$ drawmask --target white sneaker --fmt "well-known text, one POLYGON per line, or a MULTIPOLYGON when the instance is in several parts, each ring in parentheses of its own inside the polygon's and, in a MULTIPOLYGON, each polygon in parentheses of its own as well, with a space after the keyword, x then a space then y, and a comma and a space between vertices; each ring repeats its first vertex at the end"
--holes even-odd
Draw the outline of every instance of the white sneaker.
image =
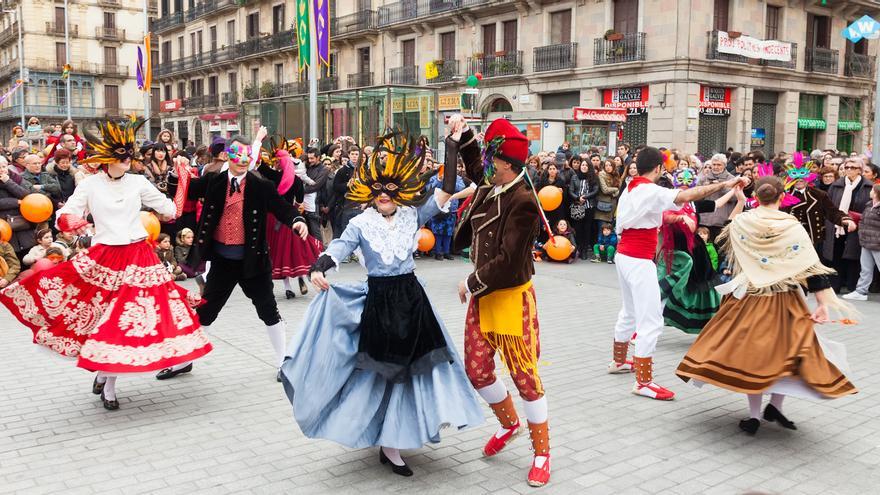
POLYGON ((849 293, 842 296, 843 299, 859 301, 867 301, 868 299, 867 294, 862 294, 857 291, 853 291, 849 293))
POLYGON ((608 374, 621 374, 630 373, 634 370, 632 360, 626 360, 623 364, 619 364, 613 360, 608 366, 608 374))

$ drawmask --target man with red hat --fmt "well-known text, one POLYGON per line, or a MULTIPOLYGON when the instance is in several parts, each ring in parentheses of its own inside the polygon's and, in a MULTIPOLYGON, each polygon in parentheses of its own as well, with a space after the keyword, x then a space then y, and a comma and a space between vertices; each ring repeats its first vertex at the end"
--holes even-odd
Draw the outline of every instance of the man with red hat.
MULTIPOLYGON (((478 140, 459 114, 449 119, 449 135, 446 139, 445 170, 455 170, 458 155, 463 159, 467 175, 478 187, 455 232, 454 243, 457 248, 471 247, 469 254, 476 270, 458 286, 462 304, 471 296, 466 319, 465 338, 465 364, 469 379, 478 392, 489 404, 501 424, 497 433, 490 438, 483 451, 486 457, 498 454, 521 430, 521 424, 511 397, 502 381, 496 378, 494 357, 497 351, 508 369, 523 401, 534 453, 533 465, 528 475, 528 483, 533 486, 544 486, 550 478, 548 408, 537 366, 540 349, 536 300, 531 281, 534 270, 531 248, 538 231, 541 212, 524 172, 528 151, 528 139, 506 119, 495 120, 486 131, 482 158, 478 140)), ((454 174, 448 173, 444 175, 443 191, 454 192, 454 174)))

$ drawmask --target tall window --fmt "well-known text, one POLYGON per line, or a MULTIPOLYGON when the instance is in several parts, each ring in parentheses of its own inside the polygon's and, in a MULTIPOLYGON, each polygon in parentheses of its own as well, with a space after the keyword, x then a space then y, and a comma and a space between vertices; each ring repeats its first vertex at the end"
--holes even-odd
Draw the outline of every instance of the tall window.
POLYGON ((250 74, 250 81, 252 86, 254 87, 258 87, 259 85, 259 68, 252 68, 250 74))
POLYGON ((451 31, 453 32, 441 33, 440 38, 440 48, 441 58, 444 60, 455 60, 455 32, 451 31))
POLYGON ((64 7, 55 7, 55 33, 63 33, 64 27, 64 23, 65 11, 64 7))
POLYGON ((765 39, 771 40, 779 39, 779 28, 781 16, 781 7, 769 5, 767 7, 766 16, 765 39))
POLYGON ((104 61, 105 65, 112 66, 117 66, 117 54, 116 47, 108 46, 103 47, 104 53, 104 61))
POLYGON ((196 33, 194 33, 196 32, 190 33, 190 53, 191 55, 195 55, 196 51, 196 33))
POLYGON ((164 41, 162 44, 162 57, 161 59, 162 63, 169 63, 171 60, 171 41, 164 41))
POLYGON ((180 99, 184 99, 186 95, 185 92, 185 83, 181 81, 182 82, 178 82, 177 87, 177 98, 180 99))
POLYGON ((61 42, 56 42, 56 63, 58 68, 62 68, 67 63, 66 58, 66 52, 65 47, 66 49, 65 43, 61 42))
POLYGON ((370 47, 364 47, 358 49, 358 73, 363 74, 371 72, 370 67, 370 47))
POLYGON ((209 29, 209 36, 210 50, 213 52, 217 50, 218 43, 217 34, 217 27, 212 25, 209 29))
POLYGON ((808 14, 807 29, 807 42, 809 47, 824 48, 830 48, 830 28, 831 26, 830 17, 811 14, 808 14))
POLYGON ((729 20, 730 0, 714 0, 713 29, 719 31, 728 31, 729 25, 729 20))
POLYGON ((151 88, 151 96, 150 100, 151 108, 152 113, 158 114, 160 110, 160 92, 159 88, 151 88))
POLYGON ((248 39, 252 39, 258 37, 260 32, 259 29, 259 12, 255 12, 248 15, 247 18, 247 35, 248 39))
POLYGON ((284 67, 282 63, 278 63, 274 65, 274 77, 275 81, 274 81, 277 86, 284 84, 284 67))
POLYGON ((233 46, 236 41, 235 24, 235 20, 231 20, 227 22, 226 30, 227 32, 227 46, 233 46))
POLYGON ((509 53, 517 50, 517 20, 504 21, 502 25, 503 29, 503 49, 509 53))
POLYGON ((200 29, 196 34, 196 38, 197 44, 196 53, 201 54, 199 53, 203 53, 203 33, 200 29))
POLYGON ((493 24, 487 24, 482 26, 482 33, 483 51, 484 55, 493 55, 496 50, 496 24, 492 23, 493 24))
POLYGON ((614 0, 613 12, 614 18, 613 20, 614 30, 620 33, 634 33, 638 31, 638 20, 639 0, 614 0))
POLYGON ((409 40, 405 40, 401 42, 402 60, 402 65, 406 67, 413 66, 415 65, 415 42, 414 38, 409 40))
POLYGON ((173 99, 172 91, 172 87, 169 83, 164 86, 164 90, 165 98, 166 100, 170 100, 173 99))
POLYGON ((550 40, 551 44, 567 44, 571 43, 571 35, 572 11, 570 9, 551 13, 550 18, 550 40))
POLYGON ((118 86, 114 85, 104 85, 104 95, 105 107, 108 111, 115 110, 119 110, 119 99, 118 86))
POLYGON ((284 31, 285 21, 285 8, 284 4, 280 4, 273 7, 273 34, 276 34, 280 32, 284 31))
POLYGON ((237 93, 238 89, 237 78, 237 72, 229 72, 228 75, 228 88, 229 92, 233 93, 237 93))
POLYGON ((104 12, 104 27, 107 29, 115 29, 116 25, 115 20, 116 20, 115 13, 111 12, 104 12))
POLYGON ((185 50, 184 37, 179 35, 177 39, 178 43, 178 59, 181 59, 185 57, 185 50))
POLYGON ((208 95, 218 95, 218 80, 217 76, 210 76, 208 79, 208 95))

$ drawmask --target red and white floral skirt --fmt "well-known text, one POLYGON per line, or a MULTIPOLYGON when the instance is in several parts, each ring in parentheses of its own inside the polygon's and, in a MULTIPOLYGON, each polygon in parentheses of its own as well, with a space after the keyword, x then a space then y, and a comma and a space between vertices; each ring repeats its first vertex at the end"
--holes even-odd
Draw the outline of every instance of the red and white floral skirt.
POLYGON ((308 275, 310 267, 316 261, 323 249, 322 242, 309 235, 304 241, 290 227, 279 222, 273 215, 269 214, 267 224, 267 242, 269 246, 269 253, 273 268, 272 273, 272 279, 282 279, 288 277, 298 277, 308 275))
POLYGON ((186 301, 187 291, 175 283, 149 244, 144 241, 121 246, 97 245, 50 269, 36 273, 0 291, 0 300, 19 320, 33 331, 35 343, 48 347, 62 355, 78 358, 78 366, 91 371, 122 373, 155 371, 198 358, 208 353, 213 348, 201 328, 196 314, 186 301))

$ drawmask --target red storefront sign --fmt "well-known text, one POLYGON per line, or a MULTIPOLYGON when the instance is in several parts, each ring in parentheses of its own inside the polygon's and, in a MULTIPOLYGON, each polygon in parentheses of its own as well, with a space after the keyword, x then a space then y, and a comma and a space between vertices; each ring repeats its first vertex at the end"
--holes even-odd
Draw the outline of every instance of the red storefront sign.
POLYGON ((649 86, 641 86, 639 87, 617 88, 607 89, 603 90, 603 106, 607 108, 621 108, 626 109, 628 114, 632 115, 644 113, 648 112, 649 100, 649 86))
POLYGON ((706 86, 701 86, 699 108, 700 113, 704 115, 716 115, 729 116, 731 113, 731 89, 729 88, 706 86))
POLYGON ((181 99, 174 99, 170 100, 160 101, 160 112, 170 112, 178 110, 182 108, 183 104, 181 99))
POLYGON ((212 114, 200 115, 198 119, 205 121, 233 120, 236 120, 238 117, 238 112, 226 112, 224 113, 212 114))
POLYGON ((597 109, 578 107, 573 107, 573 120, 587 120, 613 122, 625 122, 627 115, 627 109, 609 108, 601 108, 597 109))

